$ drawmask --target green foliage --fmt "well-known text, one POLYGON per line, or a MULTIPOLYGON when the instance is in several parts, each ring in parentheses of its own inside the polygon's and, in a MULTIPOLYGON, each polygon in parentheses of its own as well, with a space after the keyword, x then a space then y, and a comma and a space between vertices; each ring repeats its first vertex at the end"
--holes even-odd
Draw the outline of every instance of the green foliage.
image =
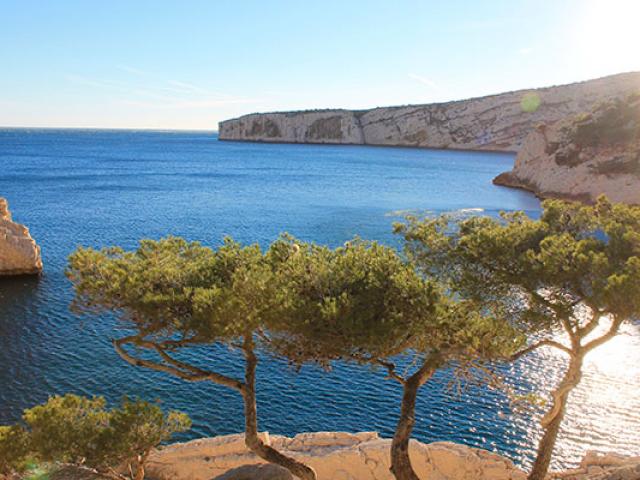
POLYGON ((158 405, 141 400, 124 399, 119 408, 107 409, 105 400, 101 397, 89 398, 68 394, 52 397, 44 404, 25 410, 23 417, 26 428, 18 426, 6 427, 4 435, 0 429, 0 450, 4 445, 7 437, 7 446, 14 448, 6 453, 13 463, 22 462, 29 456, 46 463, 76 464, 101 471, 128 463, 136 463, 141 459, 145 459, 149 451, 170 438, 175 433, 190 429, 190 419, 183 413, 172 411, 165 414, 158 405))
POLYGON ((98 251, 90 248, 80 248, 70 256, 67 276, 73 283, 76 295, 73 305, 77 311, 95 313, 113 310, 138 330, 148 335, 170 336, 176 334, 190 338, 191 343, 206 343, 214 341, 228 341, 252 329, 264 305, 258 303, 268 297, 259 294, 268 287, 268 276, 262 253, 257 245, 244 247, 227 238, 223 245, 215 251, 196 242, 189 243, 180 238, 171 237, 157 241, 143 239, 135 252, 126 252, 116 246, 98 251))
POLYGON ((23 418, 28 427, 30 446, 40 460, 47 462, 58 461, 66 463, 78 463, 85 459, 95 459, 96 463, 101 463, 110 448, 108 435, 109 413, 105 408, 106 404, 103 398, 87 398, 74 395, 53 396, 44 404, 25 410, 23 418))
POLYGON ((294 252, 280 265, 281 273, 278 277, 278 308, 274 310, 275 317, 271 323, 271 347, 297 365, 307 362, 319 363, 326 367, 331 360, 340 359, 361 362, 373 362, 411 351, 420 353, 447 352, 445 361, 455 358, 489 358, 511 352, 523 343, 516 331, 493 312, 481 311, 474 302, 450 298, 435 282, 419 274, 413 265, 402 259, 394 249, 375 243, 356 239, 336 249, 303 243, 286 237, 272 245, 272 251, 294 252))
POLYGON ((561 318, 569 319, 575 325, 581 323, 579 305, 591 307, 600 313, 628 317, 640 314, 640 208, 619 204, 613 205, 601 197, 596 205, 590 206, 553 200, 544 202, 542 216, 539 220, 530 219, 522 213, 503 214, 500 220, 479 216, 453 223, 446 217, 431 220, 409 219, 408 223, 395 227, 407 240, 407 252, 423 270, 437 275, 446 281, 450 289, 488 305, 501 305, 504 311, 531 327, 540 328, 558 327, 561 318))
POLYGON ((175 411, 164 413, 159 405, 140 400, 133 401, 129 399, 125 399, 119 408, 111 412, 109 425, 112 438, 112 448, 118 458, 128 460, 143 456, 153 448, 170 439, 174 433, 183 432, 191 428, 191 420, 186 414, 175 411))
POLYGON ((326 364, 327 360, 356 356, 364 351, 373 356, 385 356, 390 352, 400 353, 406 349, 418 332, 428 328, 428 321, 437 307, 438 294, 434 286, 418 277, 411 267, 404 263, 393 249, 371 242, 356 240, 336 249, 300 242, 288 236, 272 245, 270 252, 272 258, 276 257, 277 307, 272 311, 271 330, 271 347, 297 365, 308 361, 326 364))
POLYGON ((28 440, 27 432, 19 425, 13 426, 0 426, 0 476, 4 475, 8 475, 14 472, 21 472, 27 468, 27 460, 29 455, 28 440))

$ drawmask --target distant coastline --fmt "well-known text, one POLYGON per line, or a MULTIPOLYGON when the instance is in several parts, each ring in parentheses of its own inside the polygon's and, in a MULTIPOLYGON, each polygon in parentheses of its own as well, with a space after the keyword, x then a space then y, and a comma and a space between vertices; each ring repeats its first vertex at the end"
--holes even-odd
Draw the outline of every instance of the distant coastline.
POLYGON ((592 108, 595 103, 626 95, 637 90, 640 83, 640 72, 630 72, 565 85, 526 90, 521 90, 450 102, 418 105, 379 107, 366 110, 326 109, 264 113, 256 113, 220 122, 219 127, 219 140, 279 143, 345 144, 504 152, 518 152, 526 137, 538 124, 548 124, 592 108))

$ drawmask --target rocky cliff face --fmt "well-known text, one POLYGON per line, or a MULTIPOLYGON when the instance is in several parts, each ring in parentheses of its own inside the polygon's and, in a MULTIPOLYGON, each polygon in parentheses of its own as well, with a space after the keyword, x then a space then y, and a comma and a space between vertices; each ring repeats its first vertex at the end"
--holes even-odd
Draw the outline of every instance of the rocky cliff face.
POLYGON ((587 112, 570 117, 550 125, 540 125, 529 134, 516 158, 514 169, 499 176, 494 180, 495 184, 525 188, 542 197, 564 198, 592 202, 603 193, 612 201, 640 205, 640 92, 628 96, 603 102, 587 112))
POLYGON ((591 108, 594 103, 624 96, 638 89, 640 85, 640 72, 611 76, 584 82, 561 86, 512 92, 460 101, 436 104, 378 108, 362 111, 330 110, 255 114, 221 122, 219 126, 219 139, 268 142, 356 144, 508 151, 518 151, 526 136, 539 123, 549 124, 591 108))
POLYGON ((7 201, 0 197, 0 275, 36 274, 41 272, 42 268, 42 262, 39 248, 31 237, 27 228, 20 224, 13 222, 8 207, 7 201))

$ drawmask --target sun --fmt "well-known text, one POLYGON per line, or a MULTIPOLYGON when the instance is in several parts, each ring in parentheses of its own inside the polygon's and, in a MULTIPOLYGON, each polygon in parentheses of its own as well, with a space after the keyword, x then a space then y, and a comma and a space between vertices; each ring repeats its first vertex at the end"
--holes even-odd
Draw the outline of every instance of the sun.
POLYGON ((608 73, 640 70, 640 53, 638 49, 640 42, 640 0, 590 0, 583 2, 579 2, 579 7, 575 10, 570 29, 572 33, 571 37, 572 45, 571 51, 595 73, 599 75, 608 73))

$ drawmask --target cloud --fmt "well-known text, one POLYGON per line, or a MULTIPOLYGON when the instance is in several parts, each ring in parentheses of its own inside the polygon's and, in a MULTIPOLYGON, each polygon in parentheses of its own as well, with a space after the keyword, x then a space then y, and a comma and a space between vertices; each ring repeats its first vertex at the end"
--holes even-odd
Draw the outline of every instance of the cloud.
POLYGON ((518 53, 521 55, 527 55, 533 52, 533 48, 529 47, 519 48, 518 53))
POLYGON ((437 83, 430 79, 426 77, 412 73, 408 73, 408 77, 417 81, 433 89, 439 89, 437 83))
MULTIPOLYGON (((146 108, 163 109, 186 109, 213 108, 225 105, 259 103, 260 100, 238 97, 220 92, 215 92, 188 82, 176 80, 153 79, 147 80, 138 79, 127 82, 114 81, 106 79, 97 79, 75 74, 69 74, 64 77, 72 83, 105 91, 114 100, 121 104, 146 108)), ((148 74, 146 72, 124 65, 119 65, 115 67, 133 74, 138 77, 148 74)))
POLYGON ((146 108, 161 109, 187 109, 212 108, 235 104, 249 104, 260 103, 261 100, 245 98, 232 98, 223 100, 217 99, 210 99, 187 101, 159 102, 150 102, 131 100, 125 100, 120 103, 127 105, 146 108))
POLYGON ((150 75, 149 72, 144 71, 137 68, 126 65, 118 65, 115 67, 125 72, 139 76, 146 76, 150 75))

